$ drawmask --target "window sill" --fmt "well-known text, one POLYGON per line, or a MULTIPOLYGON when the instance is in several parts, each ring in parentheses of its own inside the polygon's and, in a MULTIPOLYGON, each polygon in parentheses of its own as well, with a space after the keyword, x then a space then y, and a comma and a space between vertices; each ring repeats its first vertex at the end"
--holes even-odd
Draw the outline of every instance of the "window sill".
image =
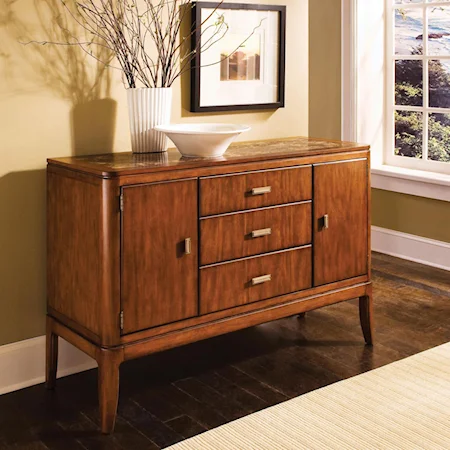
POLYGON ((412 195, 440 200, 450 202, 450 175, 429 172, 398 167, 385 165, 372 167, 371 171, 372 177, 372 188, 380 189, 412 195))

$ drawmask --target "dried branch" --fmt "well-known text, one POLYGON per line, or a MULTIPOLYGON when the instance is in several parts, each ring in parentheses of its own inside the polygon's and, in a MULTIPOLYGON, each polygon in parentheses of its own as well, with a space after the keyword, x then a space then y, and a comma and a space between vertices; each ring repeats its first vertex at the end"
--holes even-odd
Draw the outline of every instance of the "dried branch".
MULTIPOLYGON (((127 87, 134 88, 141 86, 146 87, 170 87, 179 76, 185 73, 198 52, 206 51, 225 36, 229 28, 222 13, 211 24, 211 20, 220 8, 224 0, 218 1, 212 12, 187 35, 179 39, 182 24, 193 7, 194 0, 60 0, 70 18, 74 20, 91 39, 79 39, 73 36, 66 42, 42 41, 30 41, 25 44, 33 43, 74 46, 78 45, 81 49, 101 63, 122 71, 127 87), (110 65, 111 61, 103 61, 92 50, 93 45, 102 47, 113 53, 119 66, 110 65), (187 53, 183 45, 189 39, 198 39, 187 53), (203 41, 204 36, 208 37, 203 41)), ((255 33, 255 29, 247 40, 255 33)))

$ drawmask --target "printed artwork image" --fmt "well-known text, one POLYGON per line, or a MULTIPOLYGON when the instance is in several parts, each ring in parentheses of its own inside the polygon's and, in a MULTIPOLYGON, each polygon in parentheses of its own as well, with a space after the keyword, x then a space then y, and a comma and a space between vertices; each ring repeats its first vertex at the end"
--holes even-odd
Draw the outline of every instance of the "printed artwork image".
POLYGON ((249 37, 237 34, 228 34, 222 40, 220 81, 253 81, 261 79, 261 37, 257 34, 249 37))

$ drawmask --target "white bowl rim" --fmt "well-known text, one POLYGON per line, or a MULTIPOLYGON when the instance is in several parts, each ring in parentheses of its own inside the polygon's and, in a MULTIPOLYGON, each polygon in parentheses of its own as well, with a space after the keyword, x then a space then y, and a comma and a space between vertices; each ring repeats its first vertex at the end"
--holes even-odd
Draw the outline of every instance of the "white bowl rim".
POLYGON ((167 133, 176 134, 201 135, 228 135, 241 133, 249 131, 252 128, 249 126, 240 124, 220 123, 193 123, 191 124, 179 124, 163 125, 154 127, 154 130, 167 133), (219 126, 236 127, 233 129, 219 131, 209 130, 190 130, 183 127, 196 126, 203 126, 201 125, 210 127, 215 126, 219 126))

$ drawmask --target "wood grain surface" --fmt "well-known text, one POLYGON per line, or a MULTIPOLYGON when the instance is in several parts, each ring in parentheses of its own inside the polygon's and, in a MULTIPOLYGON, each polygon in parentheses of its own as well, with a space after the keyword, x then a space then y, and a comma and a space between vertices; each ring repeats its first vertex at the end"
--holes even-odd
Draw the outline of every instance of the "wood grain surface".
POLYGON ((201 292, 200 297, 201 301, 200 312, 204 314, 237 306, 305 289, 311 287, 311 247, 279 252, 268 255, 254 257, 234 262, 216 265, 201 269, 200 274, 201 292), (271 280, 263 284, 252 286, 252 278, 271 274, 271 280))
POLYGON ((99 336, 101 332, 101 324, 98 318, 100 314, 100 300, 102 296, 102 193, 100 185, 89 183, 49 172, 47 179, 47 292, 48 306, 99 336))
POLYGON ((231 214, 200 220, 200 234, 201 238, 200 253, 200 264, 205 265, 278 250, 310 244, 312 240, 311 221, 312 208, 310 203, 300 203, 231 214), (270 233, 260 237, 253 237, 251 233, 263 230, 267 233, 270 228, 270 233))
POLYGON ((257 208, 312 199, 312 170, 311 166, 252 172, 245 174, 201 178, 200 183, 200 215, 204 216, 257 208), (252 189, 270 187, 270 192, 259 195, 252 195, 252 189))
POLYGON ((368 205, 368 178, 367 159, 354 161, 314 165, 314 285, 317 286, 364 274, 368 272, 368 205), (329 223, 328 228, 324 227, 324 218, 327 214, 329 223))
POLYGON ((168 183, 156 184, 125 188, 122 233, 122 306, 124 314, 124 334, 183 319, 197 315, 198 309, 198 251, 197 180, 187 180, 168 183), (187 238, 191 239, 191 254, 185 254, 185 242, 187 238))
POLYGON ((251 162, 314 156, 319 155, 332 155, 337 153, 356 152, 363 150, 368 150, 369 146, 355 143, 303 137, 291 137, 293 138, 276 139, 244 142, 232 144, 223 157, 210 159, 200 158, 185 158, 175 149, 171 149, 167 152, 162 154, 156 153, 141 154, 123 153, 116 152, 102 155, 55 158, 47 159, 50 164, 69 168, 107 178, 132 174, 143 174, 193 168, 198 169, 209 167, 251 162))
MULTIPOLYGON (((99 367, 99 421, 102 431, 109 434, 115 425, 121 362, 228 333, 355 298, 360 298, 360 321, 367 344, 373 342, 373 311, 368 253, 369 187, 367 147, 351 143, 296 138, 243 144, 232 147, 224 158, 217 160, 184 159, 172 151, 166 154, 150 155, 115 154, 50 160, 48 168, 49 292, 47 335, 47 385, 53 388, 57 366, 58 335, 97 360, 99 367), (249 236, 268 227, 271 232, 259 237, 249 236)), ((130 401, 118 415, 126 421, 134 421, 136 404, 130 401)), ((109 449, 118 447, 111 439, 109 449)), ((149 433, 158 433, 151 424, 149 433)))

